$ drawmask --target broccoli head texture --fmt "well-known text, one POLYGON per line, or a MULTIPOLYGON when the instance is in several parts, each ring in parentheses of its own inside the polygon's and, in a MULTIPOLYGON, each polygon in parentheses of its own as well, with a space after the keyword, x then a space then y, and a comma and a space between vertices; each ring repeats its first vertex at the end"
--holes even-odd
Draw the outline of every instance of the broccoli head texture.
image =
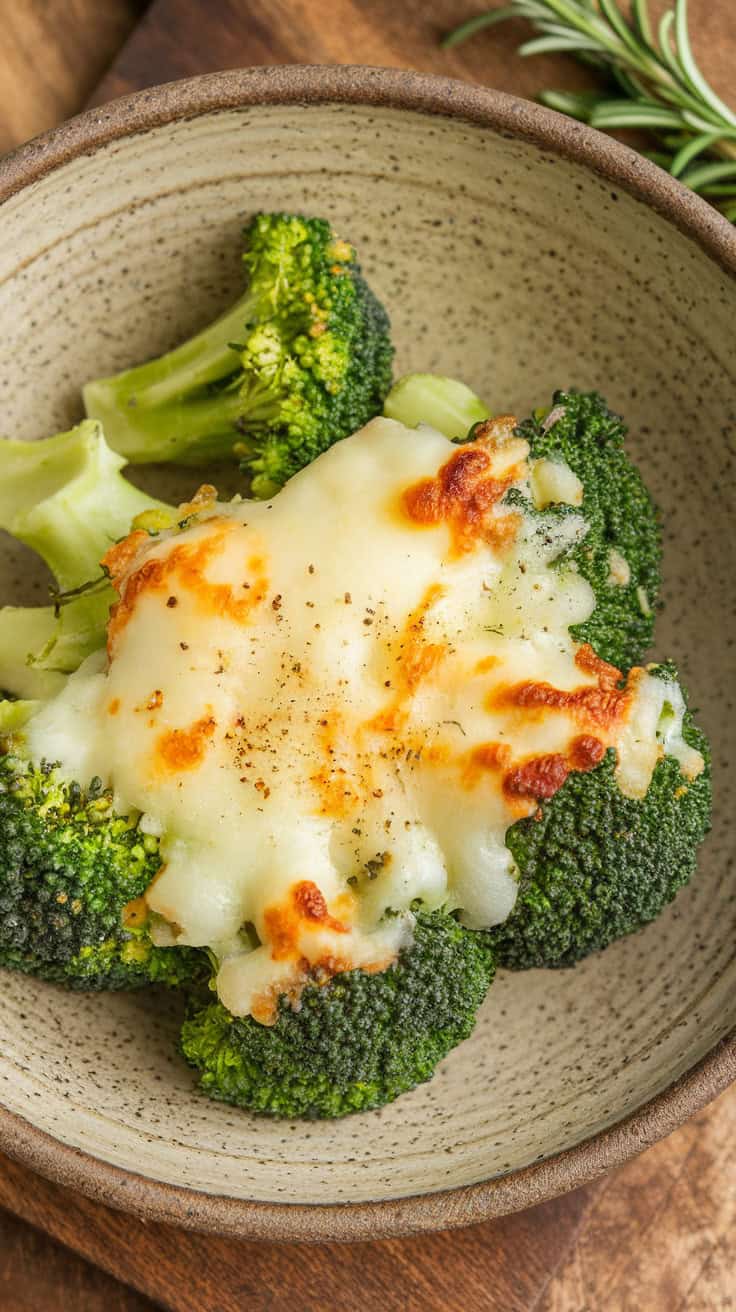
POLYGON ((146 918, 133 906, 124 925, 125 909, 141 897, 160 865, 157 840, 140 832, 132 819, 113 814, 111 795, 94 779, 87 790, 60 780, 52 767, 31 765, 11 752, 0 756, 0 965, 81 989, 119 989, 159 982, 174 986, 190 981, 205 966, 206 957, 194 949, 154 947, 148 936, 146 918))
POLYGON ((353 246, 337 238, 327 220, 279 213, 259 213, 245 231, 248 289, 232 309, 183 345, 149 363, 88 384, 83 392, 88 415, 104 420, 110 444, 133 462, 161 461, 198 464, 236 454, 251 477, 253 495, 266 497, 334 442, 354 432, 380 411, 391 381, 393 351, 386 312, 363 279, 353 246))
POLYGON ((187 1061, 200 1072, 200 1086, 208 1096, 258 1112, 283 1117, 330 1118, 381 1106, 430 1077, 439 1061, 472 1031, 476 1013, 492 981, 495 966, 485 935, 462 928, 452 916, 437 911, 417 913, 413 944, 401 951, 395 965, 376 975, 355 970, 334 976, 326 985, 309 984, 304 990, 297 1011, 282 998, 276 1023, 268 1028, 249 1018, 235 1018, 219 1003, 196 1007, 182 1029, 181 1049, 187 1061))
MULTIPOLYGON (((561 555, 559 565, 568 568, 571 560, 593 588, 596 603, 593 615, 585 622, 571 627, 571 633, 579 642, 589 642, 601 658, 624 669, 640 661, 652 639, 656 601, 660 585, 660 532, 656 509, 638 471, 624 450, 625 425, 597 393, 555 392, 551 408, 537 411, 516 430, 529 442, 531 457, 565 462, 583 485, 583 502, 579 509, 588 524, 584 538, 561 555)), ((396 382, 386 397, 383 413, 411 428, 426 422, 456 443, 473 439, 477 425, 490 415, 486 406, 464 383, 437 375, 409 374, 396 382)), ((578 514, 578 508, 558 502, 544 508, 545 517, 578 514)), ((514 488, 507 499, 521 501, 530 514, 536 511, 514 488)))
POLYGON ((568 966, 653 921, 694 873, 697 848, 710 827, 711 785, 708 742, 687 713, 683 725, 683 739, 703 755, 706 767, 694 780, 684 778, 677 760, 667 755, 656 766, 644 799, 627 798, 619 789, 615 775, 616 755, 612 749, 591 773, 572 773, 552 800, 540 804, 541 817, 521 820, 509 829, 505 839, 521 873, 518 897, 510 917, 489 933, 498 964, 513 969, 568 966))
MULTIPOLYGON (((661 541, 657 510, 638 471, 623 448, 627 429, 621 418, 609 410, 603 398, 594 392, 556 391, 550 410, 540 411, 522 423, 518 431, 528 440, 532 457, 563 460, 578 477, 584 490, 581 511, 589 526, 585 537, 565 554, 565 561, 573 560, 594 591, 597 605, 587 622, 571 626, 571 633, 578 641, 590 643, 601 658, 624 670, 639 662, 652 641, 656 601, 660 586, 661 541)), ((568 506, 552 507, 545 513, 570 514, 568 506)))

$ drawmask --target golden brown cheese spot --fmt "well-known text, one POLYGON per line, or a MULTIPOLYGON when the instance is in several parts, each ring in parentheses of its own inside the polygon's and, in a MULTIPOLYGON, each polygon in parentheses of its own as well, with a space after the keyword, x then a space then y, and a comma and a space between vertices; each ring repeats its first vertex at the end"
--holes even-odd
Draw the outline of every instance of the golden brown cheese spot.
POLYGON ((315 922, 338 933, 347 933, 349 928, 329 913, 325 899, 321 891, 316 884, 311 881, 300 881, 292 890, 293 901, 298 913, 307 921, 315 922))
POLYGON ((435 476, 423 479, 405 491, 402 498, 402 508, 405 515, 418 526, 432 526, 445 522, 450 529, 452 540, 452 554, 457 556, 474 549, 480 542, 500 550, 509 545, 518 531, 520 516, 513 511, 501 516, 491 513, 508 489, 521 475, 521 467, 509 470, 503 478, 495 478, 491 473, 492 457, 481 441, 463 446, 443 465, 435 476))
POLYGON ((228 535, 237 528, 236 522, 219 516, 208 521, 208 535, 193 542, 184 541, 174 545, 167 555, 144 560, 138 568, 131 568, 145 540, 150 540, 145 532, 138 530, 109 551, 103 562, 109 568, 113 584, 119 593, 119 601, 112 607, 108 629, 108 651, 112 657, 117 642, 132 616, 137 600, 145 594, 164 594, 172 597, 172 587, 175 582, 188 592, 202 614, 228 618, 241 625, 247 621, 255 607, 263 603, 267 594, 268 582, 262 557, 253 558, 253 577, 240 587, 235 588, 229 583, 212 582, 205 577, 206 568, 225 549, 228 535))
POLYGON ((340 934, 349 933, 349 927, 330 914, 324 897, 317 885, 311 881, 305 880, 293 885, 284 901, 267 907, 263 916, 266 939, 270 947, 272 958, 277 961, 301 959, 300 937, 305 929, 318 927, 328 929, 340 934))
POLYGON ((619 686, 623 677, 619 670, 599 658, 587 643, 576 651, 575 662, 578 668, 596 678, 597 682, 570 690, 559 689, 544 681, 527 681, 493 691, 487 700, 488 709, 516 707, 527 712, 543 714, 546 710, 562 710, 568 712, 585 727, 595 728, 609 732, 624 722, 632 706, 635 689, 643 674, 639 668, 631 670, 624 686, 619 686))
POLYGON ((282 981, 267 988, 253 998, 250 1009, 253 1019, 265 1026, 273 1026, 278 1018, 280 999, 284 999, 286 1005, 294 1007, 298 1006, 302 990, 307 981, 309 965, 305 958, 296 962, 290 979, 282 981))
POLYGON ((114 696, 108 704, 107 711, 110 716, 116 716, 120 710, 121 704, 120 698, 114 696))
POLYGON ((493 695, 494 706, 516 706, 528 712, 556 709, 569 711, 583 723, 610 729, 617 723, 623 720, 631 699, 630 690, 605 689, 594 685, 580 687, 569 691, 558 689, 545 682, 531 682, 520 684, 493 695))
MULTIPOLYGON (((351 927, 330 913, 323 893, 313 881, 303 880, 293 885, 282 902, 267 907, 264 913, 265 940, 275 961, 291 961, 293 966, 288 978, 261 992, 251 1003, 250 1013, 260 1024, 271 1025, 277 1020, 280 997, 284 997, 289 1005, 297 1006, 303 987, 309 982, 323 987, 334 975, 355 969, 355 963, 347 953, 321 952, 313 961, 303 955, 300 939, 305 930, 328 929, 339 934, 349 934, 351 927)), ((347 915, 355 909, 353 896, 345 893, 335 900, 335 909, 343 909, 347 915)), ((395 959, 391 957, 363 968, 371 973, 387 968, 395 959)))
POLYGON ((158 710, 163 704, 163 691, 160 689, 155 689, 151 694, 146 704, 146 710, 158 710))
POLYGON ((351 970, 353 966, 349 958, 327 953, 321 956, 312 964, 311 971, 312 982, 321 987, 329 983, 334 976, 351 970))
POLYGON ((605 746, 600 740, 590 735, 579 735, 572 739, 567 754, 553 753, 533 757, 506 772, 503 782, 504 791, 510 799, 525 798, 539 801, 550 800, 562 786, 572 772, 589 772, 599 764, 605 753, 605 746))
POLYGON ((128 536, 112 546, 102 558, 100 563, 109 575, 112 585, 117 589, 120 581, 127 572, 144 545, 150 542, 150 535, 142 529, 132 531, 128 536))
POLYGON ((146 902, 145 894, 131 901, 123 908, 122 915, 122 924, 127 929, 135 929, 143 927, 147 922, 149 913, 146 902))
POLYGON ((584 643, 577 650, 574 657, 576 666, 582 671, 596 677, 600 687, 606 687, 615 688, 619 686, 623 678, 621 671, 616 667, 600 658, 589 643, 584 643))
POLYGON ((532 758, 523 764, 515 767, 505 774, 503 784, 505 792, 512 798, 527 798, 535 800, 549 800, 564 784, 570 772, 566 758, 557 752, 532 758))
POLYGON ((168 771, 174 773, 195 768, 203 760, 209 740, 214 736, 217 722, 211 713, 200 718, 187 728, 169 730, 159 735, 155 745, 155 758, 157 763, 168 771))
POLYGON ((461 776, 463 785, 469 789, 473 789, 478 783, 483 775, 488 772, 495 773, 507 769, 511 762, 512 754, 510 745, 493 741, 480 744, 467 754, 461 776))
POLYGON ((181 504, 178 508, 179 519, 183 520, 192 515, 197 514, 215 505, 217 500, 217 490, 212 484, 202 484, 189 502, 181 504))
POLYGON ((601 740, 591 735, 579 735, 571 741, 568 758, 571 769, 580 772, 587 772, 595 768, 600 762, 605 754, 605 747, 601 740))

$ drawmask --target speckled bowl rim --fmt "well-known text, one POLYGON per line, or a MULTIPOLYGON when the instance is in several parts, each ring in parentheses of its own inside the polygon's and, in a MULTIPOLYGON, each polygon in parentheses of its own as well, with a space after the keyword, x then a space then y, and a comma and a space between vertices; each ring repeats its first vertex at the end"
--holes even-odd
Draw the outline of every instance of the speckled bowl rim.
MULTIPOLYGON (((10 1156, 56 1182, 100 1202, 154 1221, 241 1238, 315 1242, 367 1240, 468 1225, 524 1209, 580 1186, 633 1157, 678 1127, 736 1080, 736 1027, 682 1076, 632 1114, 568 1150, 522 1169, 469 1186, 376 1202, 304 1205, 242 1200, 164 1183, 112 1165, 62 1142, 0 1105, 0 1146, 10 1156)), ((533 144, 558 157, 586 166, 602 179, 650 206, 698 245, 728 274, 736 279, 736 229, 715 210, 645 158, 620 143, 573 120, 528 101, 474 84, 406 71, 355 66, 324 67, 291 65, 226 71, 156 86, 87 111, 14 151, 0 162, 0 203, 57 168, 116 139, 203 114, 247 106, 344 103, 401 109, 469 122, 533 144)))

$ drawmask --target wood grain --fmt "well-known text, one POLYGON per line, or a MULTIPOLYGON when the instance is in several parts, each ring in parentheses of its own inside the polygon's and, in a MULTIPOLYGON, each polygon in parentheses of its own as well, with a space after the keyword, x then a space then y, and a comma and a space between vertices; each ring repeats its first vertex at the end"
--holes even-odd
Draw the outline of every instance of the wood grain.
POLYGON ((535 1305, 601 1186, 593 1185, 521 1214, 456 1232, 362 1244, 301 1246, 246 1242, 182 1232, 164 1225, 143 1223, 100 1206, 31 1175, 6 1159, 0 1159, 0 1202, 69 1247, 174 1312, 282 1312, 364 1312, 368 1308, 380 1308, 382 1312, 442 1312, 459 1307, 465 1312, 529 1312, 535 1305))
MULTIPOLYGON (((80 1255, 71 1256, 25 1225, 0 1218, 0 1307, 9 1312, 44 1312, 51 1306, 94 1312, 106 1301, 109 1312, 142 1310, 150 1304, 122 1291, 78 1259, 83 1258, 174 1312, 281 1312, 363 1312, 367 1307, 425 1312, 723 1312, 736 1308, 734 1253, 736 1221, 736 1092, 730 1091, 678 1132, 608 1178, 529 1212, 460 1232, 360 1245, 303 1247, 239 1243, 140 1222, 67 1192, 0 1157, 0 1204, 80 1255)), ((519 94, 534 95, 544 86, 575 88, 591 83, 587 74, 562 56, 520 62, 513 56, 524 25, 508 24, 449 54, 438 49, 438 35, 484 5, 484 0, 311 0, 155 0, 92 96, 93 103, 164 80, 227 67, 276 62, 351 62, 410 67, 488 83, 519 94)), ((47 0, 21 4, 0 0, 4 34, 0 57, 3 110, 0 145, 12 143, 78 107, 92 86, 141 0, 47 0)), ((696 52, 717 91, 732 94, 736 28, 733 0, 689 0, 696 52)))
POLYGON ((57 123, 80 109, 144 10, 146 0, 60 0, 0 0, 0 83, 2 103, 0 109, 0 153, 57 123))
MULTIPOLYGON (((559 55, 522 60, 514 56, 520 40, 530 32, 526 24, 516 21, 496 26, 451 52, 440 49, 440 37, 466 18, 487 8, 500 7, 500 0, 326 0, 210 0, 156 0, 94 93, 92 103, 98 104, 114 96, 172 78, 225 68, 282 63, 350 63, 404 67, 477 81, 530 98, 546 87, 574 89, 595 85, 593 77, 573 60, 559 55)), ((717 90, 726 97, 732 94, 736 39, 736 19, 732 0, 688 0, 695 52, 717 90)), ((653 0, 652 13, 663 10, 672 0, 653 0)))
POLYGON ((736 1176, 734 1150, 736 1139, 736 1097, 732 1089, 667 1139, 599 1185, 566 1258, 558 1267, 533 1312, 671 1312, 723 1312, 736 1306, 734 1263, 736 1240, 736 1176))
POLYGON ((35 1176, 7 1159, 0 1159, 0 1204, 172 1312, 286 1312, 360 1312, 377 1306, 386 1312, 593 1312, 725 1312, 736 1307, 736 1285, 733 1278, 736 1193, 733 1144, 736 1139, 736 1098, 731 1090, 677 1132, 607 1178, 524 1213, 456 1232, 363 1244, 302 1246, 244 1242, 183 1232, 164 1225, 147 1224, 95 1204, 35 1176))
POLYGON ((0 1212, 0 1305, 4 1312, 45 1312, 55 1306, 80 1312, 152 1312, 153 1306, 149 1300, 129 1287, 114 1280, 100 1269, 78 1257, 37 1230, 5 1212, 0 1212))
POLYGON ((351 63, 413 68, 483 82, 527 96, 562 76, 570 88, 592 85, 589 75, 573 62, 545 56, 537 61, 519 61, 512 57, 526 25, 511 22, 454 51, 442 51, 439 38, 469 13, 484 7, 475 0, 360 0, 329 0, 325 5, 306 0, 205 0, 157 0, 94 94, 93 104, 171 76, 183 76, 222 68, 277 63, 351 63))

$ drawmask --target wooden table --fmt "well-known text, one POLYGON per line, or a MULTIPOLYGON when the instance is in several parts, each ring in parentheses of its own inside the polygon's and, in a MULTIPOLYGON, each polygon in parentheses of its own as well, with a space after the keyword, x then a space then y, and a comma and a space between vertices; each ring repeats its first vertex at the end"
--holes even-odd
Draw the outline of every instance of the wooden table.
MULTIPOLYGON (((190 1312, 358 1312, 379 1306, 383 1312, 447 1312, 725 1312, 736 1307, 734 1254, 736 1223, 736 1092, 730 1091, 680 1130, 622 1169, 574 1193, 516 1216, 457 1232, 369 1244, 304 1246, 238 1243, 143 1223, 73 1196, 0 1156, 0 1285, 1 1312, 67 1312, 141 1312, 155 1305, 190 1312)), ((411 67, 463 77, 531 96, 546 85, 573 87, 589 84, 587 74, 560 57, 521 62, 512 57, 522 28, 510 24, 449 55, 438 50, 437 37, 466 15, 484 8, 484 0, 258 0, 154 0, 145 13, 140 0, 0 0, 0 150, 72 113, 91 96, 94 103, 156 82, 218 68, 277 62, 356 62, 411 67)), ((732 94, 736 46, 735 0, 690 0, 696 51, 720 94, 732 94)))

